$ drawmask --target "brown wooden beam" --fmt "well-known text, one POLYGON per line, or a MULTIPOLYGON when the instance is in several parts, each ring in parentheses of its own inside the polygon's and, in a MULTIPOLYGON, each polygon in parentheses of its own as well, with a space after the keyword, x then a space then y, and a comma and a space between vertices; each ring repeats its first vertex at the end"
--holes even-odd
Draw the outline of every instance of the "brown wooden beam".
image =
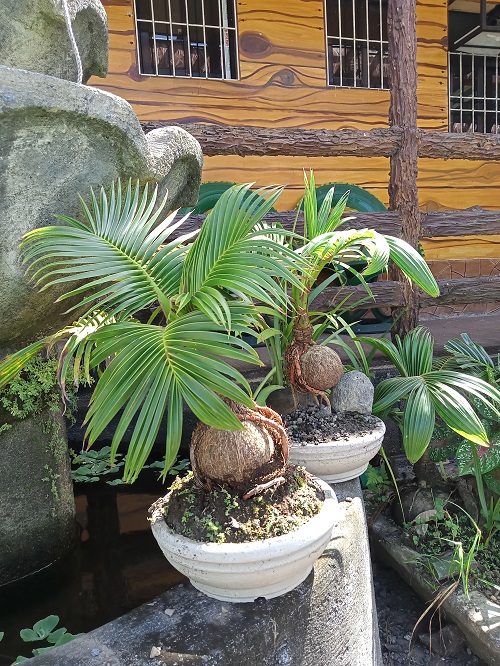
POLYGON ((456 159, 490 161, 500 160, 500 136, 493 134, 461 133, 455 133, 419 130, 418 135, 418 154, 421 158, 444 159, 456 159))
MULTIPOLYGON (((385 129, 361 130, 347 129, 343 130, 263 128, 256 127, 225 126, 202 124, 187 124, 181 126, 188 131, 199 141, 206 156, 222 155, 259 156, 284 156, 327 157, 340 156, 389 157, 397 151, 401 141, 402 129, 397 126, 385 129)), ((490 161, 500 160, 500 135, 439 132, 419 129, 416 134, 418 156, 435 159, 460 159, 490 161)), ((146 132, 159 127, 177 124, 167 121, 152 121, 141 123, 146 132)))
MULTIPOLYGON (((417 47, 416 26, 416 0, 388 0, 388 43, 391 93, 389 113, 390 127, 402 129, 400 147, 390 159, 389 208, 396 211, 401 215, 401 238, 416 249, 421 234, 417 184, 418 168, 417 113, 417 74, 416 51, 417 47)), ((406 280, 398 268, 393 266, 390 272, 391 277, 400 281, 405 304, 403 308, 395 308, 393 315, 395 319, 394 332, 404 336, 417 325, 419 316, 419 292, 415 285, 406 280)))
MULTIPOLYGON (((313 130, 280 128, 268 128, 190 124, 182 126, 200 142, 204 155, 209 156, 223 155, 256 156, 279 156, 288 155, 309 157, 356 156, 370 157, 375 156, 388 157, 394 153, 400 143, 398 130, 385 129, 361 130, 348 129, 335 131, 317 129, 313 130)), ((142 123, 145 131, 173 123, 156 122, 142 123)))
MULTIPOLYGON (((425 211, 421 213, 422 224, 421 229, 421 238, 446 237, 456 237, 474 235, 500 235, 500 211, 487 211, 478 207, 464 210, 449 210, 425 211)), ((372 228, 381 233, 399 237, 401 233, 401 215, 396 211, 384 211, 386 212, 363 213, 354 212, 347 214, 351 219, 345 223, 347 227, 359 229, 372 228)), ((284 212, 268 214, 264 219, 269 223, 277 222, 290 231, 294 227, 297 211, 284 211, 284 212)), ((201 214, 190 216, 185 222, 182 227, 173 234, 172 239, 199 228, 207 215, 201 214)), ((297 234, 303 232, 303 215, 299 214, 296 227, 297 234)))
MULTIPOLYGON (((402 307, 405 303, 403 291, 400 283, 396 281, 383 281, 369 284, 374 299, 367 299, 366 289, 362 285, 338 287, 328 287, 313 301, 313 308, 318 311, 329 311, 347 298, 341 308, 350 309, 368 309, 372 307, 402 307)), ((493 303, 500 302, 500 276, 491 276, 487 277, 463 278, 448 280, 438 280, 441 296, 433 298, 421 292, 420 300, 421 306, 432 306, 477 303, 493 303)))

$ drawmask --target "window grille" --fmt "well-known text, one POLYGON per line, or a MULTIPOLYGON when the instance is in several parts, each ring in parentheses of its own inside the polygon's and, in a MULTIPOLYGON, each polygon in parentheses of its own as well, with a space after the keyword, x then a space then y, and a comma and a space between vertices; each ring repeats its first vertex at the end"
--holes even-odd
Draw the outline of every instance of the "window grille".
POLYGON ((217 79, 234 79, 238 78, 235 0, 134 0, 139 70, 141 74, 160 76, 212 78, 217 79))
POLYGON ((387 26, 387 0, 325 0, 327 47, 328 84, 332 86, 387 89, 389 85, 387 26))
POLYGON ((449 54, 449 120, 451 132, 471 132, 500 134, 500 67, 499 56, 455 52, 449 54))

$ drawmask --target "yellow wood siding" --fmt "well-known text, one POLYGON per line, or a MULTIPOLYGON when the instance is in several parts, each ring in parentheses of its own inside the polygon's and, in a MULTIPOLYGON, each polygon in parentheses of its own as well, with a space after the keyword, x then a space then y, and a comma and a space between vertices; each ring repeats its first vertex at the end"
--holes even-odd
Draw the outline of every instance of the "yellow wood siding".
MULTIPOLYGON (((236 3, 239 41, 240 80, 231 81, 145 76, 138 73, 132 0, 103 0, 109 21, 110 41, 109 75, 105 80, 93 78, 90 84, 121 96, 131 103, 141 121, 156 120, 183 122, 211 122, 224 124, 300 128, 371 128, 388 126, 388 91, 327 87, 326 80, 324 16, 323 0, 241 0, 236 3)), ((205 158, 204 181, 223 180, 238 182, 256 181, 260 185, 280 183, 288 186, 277 207, 281 210, 292 209, 299 199, 303 182, 303 169, 314 168, 318 184, 337 181, 352 183, 366 188, 387 205, 389 161, 383 158, 332 158, 248 157, 227 156, 205 158)), ((417 0, 418 74, 419 126, 426 129, 448 130, 447 40, 447 0, 417 0)), ((419 161, 419 196, 421 209, 462 208, 477 205, 492 209, 500 208, 500 163, 429 160, 419 161)), ((465 239, 443 239, 425 243, 428 257, 433 259, 456 257, 500 257, 498 238, 469 237, 465 239)))

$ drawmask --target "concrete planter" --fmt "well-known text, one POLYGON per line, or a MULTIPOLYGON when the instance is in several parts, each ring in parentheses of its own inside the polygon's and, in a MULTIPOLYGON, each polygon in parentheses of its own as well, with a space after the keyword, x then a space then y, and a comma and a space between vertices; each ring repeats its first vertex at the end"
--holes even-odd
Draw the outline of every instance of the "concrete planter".
POLYGON ((290 449, 290 462, 304 466, 312 474, 329 483, 345 482, 360 476, 367 468, 369 462, 376 454, 380 448, 385 432, 385 424, 379 419, 377 426, 369 433, 358 436, 353 436, 348 440, 334 441, 317 444, 311 444, 301 445, 292 443, 290 449))
POLYGON ((229 602, 252 602, 261 597, 269 599, 285 594, 296 587, 305 580, 311 571, 315 561, 323 552, 330 540, 335 522, 339 520, 337 499, 332 489, 326 483, 319 481, 325 495, 325 501, 320 512, 297 530, 281 536, 253 542, 220 544, 198 542, 177 534, 167 527, 160 510, 153 513, 152 531, 165 556, 174 567, 189 578, 192 585, 212 598, 229 602))

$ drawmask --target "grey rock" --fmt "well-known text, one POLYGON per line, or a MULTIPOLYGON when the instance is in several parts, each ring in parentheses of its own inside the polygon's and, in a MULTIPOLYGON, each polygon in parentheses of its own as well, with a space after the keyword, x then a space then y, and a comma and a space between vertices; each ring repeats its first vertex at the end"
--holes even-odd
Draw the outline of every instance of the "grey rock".
POLYGON ((445 626, 439 631, 434 631, 430 634, 419 634, 420 641, 426 646, 431 649, 433 654, 441 656, 454 656, 458 655, 465 650, 466 644, 466 638, 462 631, 455 624, 451 623, 445 626))
POLYGON ((53 304, 59 293, 55 288, 39 293, 28 284, 18 258, 18 246, 22 235, 35 228, 58 223, 53 215, 62 214, 79 217, 81 209, 78 193, 88 200, 91 187, 109 186, 116 177, 139 179, 143 183, 159 183, 160 198, 168 188, 167 210, 196 202, 201 175, 203 158, 198 142, 180 127, 163 128, 144 135, 134 111, 125 100, 105 92, 45 75, 0 66, 0 347, 12 348, 41 335, 51 333, 72 320, 75 314, 64 315, 69 303, 53 304))
MULTIPOLYGON (((71 81, 77 81, 77 68, 75 56, 72 50, 65 19, 63 0, 3 0, 0 4, 0 64, 7 66, 50 75, 71 81)), ((74 34, 82 63, 84 84, 92 75, 106 77, 108 65, 108 45, 107 16, 100 0, 66 0, 74 34)))
POLYGON ((401 503, 404 511, 404 518, 401 512, 401 506, 399 502, 394 502, 392 508, 394 520, 400 525, 413 520, 422 512, 435 509, 435 498, 439 497, 446 502, 448 498, 448 494, 441 491, 433 491, 429 488, 421 486, 416 488, 415 487, 403 488, 400 492, 401 503))
POLYGON ((352 371, 343 375, 339 382, 331 391, 331 403, 333 411, 338 413, 347 412, 357 412, 363 414, 371 414, 373 404, 374 388, 370 380, 362 373, 358 371, 352 371))
POLYGON ((17 580, 46 566, 58 559, 73 546, 77 537, 73 491, 64 422, 61 413, 48 410, 42 414, 12 423, 10 428, 0 434, 0 514, 1 518, 0 541, 0 585, 17 580))

